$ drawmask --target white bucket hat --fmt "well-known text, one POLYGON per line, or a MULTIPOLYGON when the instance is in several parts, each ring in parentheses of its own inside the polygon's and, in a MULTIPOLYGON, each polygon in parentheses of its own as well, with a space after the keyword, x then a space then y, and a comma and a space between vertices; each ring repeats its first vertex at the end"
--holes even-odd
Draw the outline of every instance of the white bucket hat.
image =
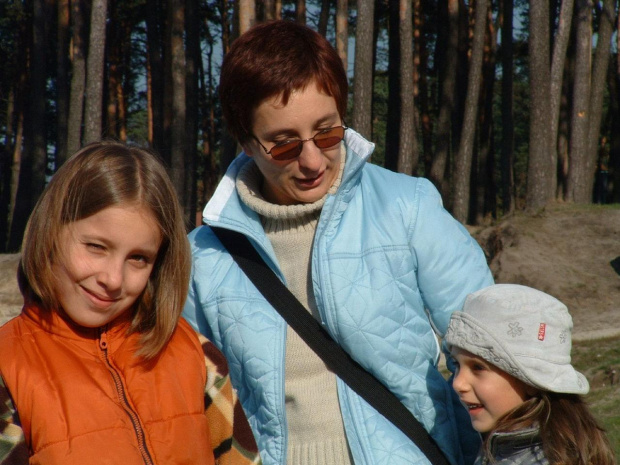
POLYGON ((453 313, 445 338, 448 348, 456 346, 482 358, 529 385, 552 392, 563 393, 586 394, 589 390, 589 384, 586 378, 571 366, 571 343, 572 319, 565 305, 550 295, 526 286, 510 284, 496 284, 471 294, 466 298, 462 311, 453 313))

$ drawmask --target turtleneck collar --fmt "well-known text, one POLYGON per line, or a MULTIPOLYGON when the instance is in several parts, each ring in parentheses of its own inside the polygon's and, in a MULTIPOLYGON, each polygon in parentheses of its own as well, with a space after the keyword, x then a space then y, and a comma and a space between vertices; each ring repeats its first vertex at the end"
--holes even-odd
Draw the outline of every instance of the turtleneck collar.
POLYGON ((346 150, 342 143, 341 154, 341 162, 338 176, 324 197, 312 203, 289 205, 281 205, 268 202, 261 193, 263 176, 252 159, 241 168, 235 182, 237 191, 242 202, 260 216, 264 227, 272 230, 304 228, 307 223, 318 219, 321 210, 328 196, 333 194, 339 189, 345 164, 346 150))

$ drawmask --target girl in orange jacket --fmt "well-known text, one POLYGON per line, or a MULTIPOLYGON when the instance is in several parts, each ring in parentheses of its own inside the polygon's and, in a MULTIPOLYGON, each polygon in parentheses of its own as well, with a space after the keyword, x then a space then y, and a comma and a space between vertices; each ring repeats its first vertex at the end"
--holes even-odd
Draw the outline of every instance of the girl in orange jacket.
POLYGON ((179 205, 171 182, 162 164, 150 152, 110 141, 86 145, 57 171, 32 212, 24 237, 18 279, 25 302, 22 313, 0 329, 0 463, 63 464, 246 464, 260 462, 253 436, 230 383, 226 361, 208 340, 200 338, 180 316, 187 291, 190 264, 189 249, 179 205))

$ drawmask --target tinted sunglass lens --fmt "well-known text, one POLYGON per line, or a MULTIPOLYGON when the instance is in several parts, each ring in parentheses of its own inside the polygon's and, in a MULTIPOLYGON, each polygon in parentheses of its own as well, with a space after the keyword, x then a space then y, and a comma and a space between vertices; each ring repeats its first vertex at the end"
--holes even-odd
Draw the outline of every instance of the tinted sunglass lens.
POLYGON ((339 143, 343 139, 344 135, 344 128, 338 127, 331 130, 325 133, 319 134, 314 138, 315 144, 320 148, 324 149, 329 148, 339 143))
POLYGON ((295 141, 289 143, 278 146, 273 147, 271 151, 272 158, 279 160, 286 160, 291 159, 297 157, 301 153, 301 149, 302 145, 301 142, 295 141))

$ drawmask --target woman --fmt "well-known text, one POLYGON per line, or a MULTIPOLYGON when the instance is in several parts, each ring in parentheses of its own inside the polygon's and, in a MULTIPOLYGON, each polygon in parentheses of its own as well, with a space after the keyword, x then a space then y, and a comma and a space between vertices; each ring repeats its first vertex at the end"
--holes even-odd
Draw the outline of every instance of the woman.
POLYGON ((430 182, 399 174, 365 163, 375 147, 344 123, 348 91, 347 78, 340 59, 327 40, 309 28, 287 21, 276 21, 253 27, 235 42, 223 62, 219 94, 228 128, 245 151, 233 162, 204 212, 205 225, 190 234, 194 266, 184 317, 219 346, 229 361, 232 379, 255 434, 264 464, 329 464, 425 463, 425 457, 408 438, 337 378, 261 296, 215 236, 210 226, 229 228, 244 233, 287 287, 353 358, 387 386, 422 423, 453 463, 470 463, 479 445, 464 411, 437 369, 439 348, 433 328, 443 335, 453 310, 460 308, 467 294, 493 283, 484 255, 467 231, 442 208, 440 196, 430 182))

